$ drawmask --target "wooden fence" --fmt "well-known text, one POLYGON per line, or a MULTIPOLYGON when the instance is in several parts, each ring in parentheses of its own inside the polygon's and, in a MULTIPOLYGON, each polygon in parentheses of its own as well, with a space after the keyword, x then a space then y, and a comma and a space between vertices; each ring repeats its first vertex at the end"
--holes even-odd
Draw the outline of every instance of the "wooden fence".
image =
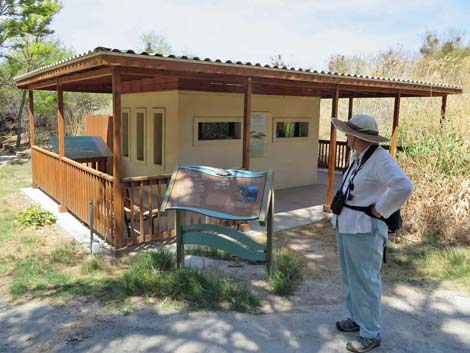
POLYGON ((124 207, 125 229, 127 236, 127 241, 128 245, 158 240, 163 240, 175 235, 175 217, 174 212, 169 212, 165 217, 160 213, 160 207, 170 179, 170 175, 131 177, 122 179, 122 187, 124 195, 124 207))
POLYGON ((60 171, 59 164, 60 166, 60 160, 59 155, 36 146, 33 146, 31 151, 32 167, 32 183, 34 187, 38 186, 53 198, 59 201, 60 197, 59 175, 60 171))
MULTIPOLYGON (((346 141, 336 141, 336 159, 335 168, 338 170, 346 170, 349 160, 349 155, 346 141)), ((330 141, 328 140, 319 140, 318 168, 328 168, 329 151, 329 147, 330 141)))
POLYGON ((89 215, 89 202, 93 200, 94 214, 94 228, 97 233, 110 243, 114 245, 113 228, 113 196, 112 192, 113 184, 113 177, 109 175, 95 170, 65 157, 60 158, 57 154, 46 150, 37 146, 32 146, 32 172, 33 186, 39 187, 62 205, 82 221, 89 226, 90 222, 89 215))
MULTIPOLYGON (((349 163, 349 150, 347 147, 347 141, 336 141, 336 158, 335 169, 341 171, 346 169, 349 163)), ((320 138, 319 143, 318 164, 318 168, 328 168, 329 150, 330 140, 321 140, 320 138)), ((381 145, 382 148, 389 150, 390 146, 388 145, 381 145)), ((401 146, 397 146, 397 151, 402 151, 405 149, 401 146)))
MULTIPOLYGON (((89 208, 89 202, 93 200, 94 214, 94 229, 103 239, 111 244, 116 245, 116 237, 114 230, 113 177, 70 159, 46 150, 37 146, 32 146, 32 162, 33 186, 39 187, 88 226, 90 225, 89 208)), ((154 241, 160 241, 175 237, 176 233, 176 213, 172 210, 165 215, 161 214, 160 207, 172 175, 161 175, 124 178, 120 181, 123 194, 124 206, 124 233, 125 245, 139 244, 154 241)), ((184 224, 221 224, 228 226, 236 227, 242 222, 234 222, 205 216, 192 212, 184 212, 184 224)))
POLYGON ((109 175, 95 170, 65 157, 62 157, 62 194, 61 203, 72 213, 85 223, 90 226, 90 219, 89 202, 93 201, 94 223, 94 230, 101 235, 107 241, 114 244, 113 231, 113 219, 114 215, 113 208, 113 177, 109 175))

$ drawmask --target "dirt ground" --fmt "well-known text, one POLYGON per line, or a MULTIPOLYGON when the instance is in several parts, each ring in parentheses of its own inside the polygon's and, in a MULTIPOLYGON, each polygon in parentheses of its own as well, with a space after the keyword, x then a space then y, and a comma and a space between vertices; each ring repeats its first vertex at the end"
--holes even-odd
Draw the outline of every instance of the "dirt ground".
MULTIPOLYGON (((35 301, 16 304, 0 298, 0 352, 179 352, 183 353, 204 352, 346 352, 345 343, 355 335, 336 332, 334 325, 336 319, 345 318, 344 297, 339 275, 339 267, 333 231, 329 223, 320 223, 276 234, 276 243, 287 247, 306 259, 306 279, 292 297, 280 298, 267 291, 264 266, 244 264, 187 256, 188 264, 210 270, 215 269, 246 280, 263 301, 263 308, 258 314, 243 314, 228 312, 186 312, 164 304, 136 299, 136 308, 130 311, 104 306, 88 300, 79 300, 57 303, 35 301)), ((420 285, 392 282, 385 275, 383 294, 383 345, 375 352, 470 352, 470 294, 456 290, 443 283, 420 285)))

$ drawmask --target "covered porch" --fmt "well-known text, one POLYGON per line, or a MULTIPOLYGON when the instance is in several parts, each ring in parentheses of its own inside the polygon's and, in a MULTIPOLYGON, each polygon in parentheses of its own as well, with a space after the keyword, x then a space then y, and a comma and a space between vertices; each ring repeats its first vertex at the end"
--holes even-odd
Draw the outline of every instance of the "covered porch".
MULTIPOLYGON (((123 178, 121 164, 122 153, 121 110, 121 98, 123 94, 177 90, 238 93, 243 95, 243 147, 240 151, 240 167, 250 170, 250 132, 253 94, 286 96, 315 97, 332 100, 331 117, 338 117, 338 103, 340 99, 349 99, 348 119, 353 113, 353 98, 395 97, 395 104, 390 151, 394 155, 397 149, 400 100, 407 97, 438 97, 442 99, 441 120, 445 119, 447 95, 462 93, 462 87, 402 80, 357 76, 247 63, 194 58, 141 54, 101 48, 95 50, 17 77, 17 88, 29 90, 29 112, 32 152, 33 186, 40 188, 56 200, 63 211, 69 211, 86 224, 90 224, 88 203, 92 200, 94 207, 94 229, 118 250, 133 244, 166 239, 174 234, 174 214, 161 215, 159 210, 161 201, 169 181, 169 175, 160 175, 123 178), (97 170, 69 158, 65 154, 63 91, 98 93, 111 93, 113 102, 113 154, 110 172, 97 170), (58 154, 35 145, 34 136, 34 90, 57 91, 58 154)), ((349 151, 337 153, 336 132, 332 126, 328 146, 328 174, 322 174, 318 184, 310 186, 278 191, 276 211, 286 212, 315 205, 329 204, 333 196, 335 169, 343 167, 349 151)), ((187 214, 188 222, 221 222, 194 214, 187 214)), ((317 158, 313 152, 311 158, 317 158)))

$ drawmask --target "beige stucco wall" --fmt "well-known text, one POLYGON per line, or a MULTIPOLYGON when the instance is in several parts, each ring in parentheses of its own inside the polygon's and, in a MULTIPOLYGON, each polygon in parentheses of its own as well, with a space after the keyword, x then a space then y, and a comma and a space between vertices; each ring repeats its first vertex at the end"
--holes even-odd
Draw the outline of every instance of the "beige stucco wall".
POLYGON ((130 117, 129 158, 122 157, 122 171, 123 177, 132 176, 155 175, 172 172, 178 160, 179 133, 178 104, 178 91, 168 91, 164 92, 158 92, 127 94, 123 95, 121 105, 123 111, 130 110, 130 117), (163 137, 164 141, 163 146, 163 165, 157 165, 153 163, 153 111, 164 109, 163 137), (136 113, 140 110, 145 112, 145 161, 137 161, 136 140, 137 133, 136 128, 136 113))
MULTIPOLYGON (((250 158, 250 169, 258 171, 274 169, 274 180, 276 189, 312 184, 316 182, 317 169, 318 139, 320 104, 320 98, 312 97, 297 97, 262 95, 253 95, 252 100, 252 112, 264 112, 266 117, 266 134, 263 158, 250 158), (273 120, 295 118, 293 121, 309 121, 309 137, 279 140, 273 139, 273 120)), ((228 118, 232 121, 243 121, 243 95, 239 94, 180 91, 179 96, 180 134, 179 159, 180 163, 199 164, 225 168, 236 168, 242 166, 242 140, 212 141, 196 141, 195 128, 195 119, 212 119, 216 121, 222 118, 228 118)))
MULTIPOLYGON (((177 163, 206 165, 224 168, 239 168, 242 164, 242 140, 210 141, 196 141, 195 121, 220 121, 224 119, 243 122, 243 94, 238 94, 183 91, 159 92, 128 94, 122 96, 122 109, 130 112, 129 158, 123 157, 122 164, 123 176, 155 175, 172 172, 177 163), (153 122, 152 113, 155 108, 165 109, 164 120, 164 161, 163 166, 153 164, 153 122), (136 161, 136 112, 145 110, 146 122, 145 162, 136 161)), ((258 171, 273 169, 276 189, 312 184, 316 182, 317 166, 320 98, 312 97, 297 97, 262 95, 252 95, 252 112, 265 112, 265 133, 264 158, 250 158, 250 169, 258 171), (309 122, 309 137, 277 140, 273 138, 273 120, 290 119, 309 122)))

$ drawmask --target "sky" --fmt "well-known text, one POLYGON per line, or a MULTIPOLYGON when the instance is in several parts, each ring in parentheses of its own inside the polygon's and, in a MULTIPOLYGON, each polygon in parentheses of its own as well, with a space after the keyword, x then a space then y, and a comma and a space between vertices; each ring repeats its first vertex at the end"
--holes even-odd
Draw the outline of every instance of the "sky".
POLYGON ((63 8, 56 16, 52 25, 57 37, 67 46, 80 53, 102 46, 121 49, 141 49, 140 37, 143 33, 154 32, 165 37, 176 55, 189 55, 214 59, 248 61, 254 63, 270 64, 270 57, 280 54, 290 66, 326 70, 329 57, 333 55, 371 55, 390 48, 400 48, 408 54, 417 53, 426 32, 431 31, 445 35, 452 31, 466 33, 467 43, 470 37, 470 0, 239 0, 235 1, 215 0, 164 0, 62 0, 63 8))

